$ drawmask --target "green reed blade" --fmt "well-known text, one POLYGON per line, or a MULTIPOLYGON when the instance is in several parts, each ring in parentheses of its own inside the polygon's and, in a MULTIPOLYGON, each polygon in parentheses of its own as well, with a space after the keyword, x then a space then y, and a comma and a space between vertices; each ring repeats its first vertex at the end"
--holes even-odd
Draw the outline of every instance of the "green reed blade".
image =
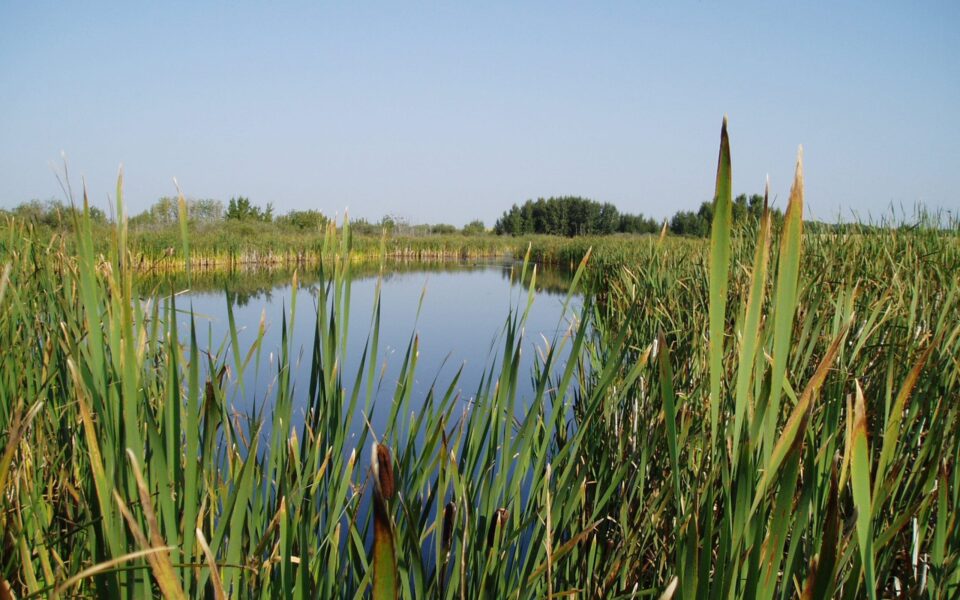
POLYGON ((767 204, 769 197, 769 182, 767 182, 764 197, 764 204, 756 246, 750 283, 750 291, 744 311, 743 327, 740 333, 740 350, 736 384, 733 438, 733 449, 731 460, 735 461, 738 453, 742 428, 748 413, 752 414, 751 391, 751 375, 754 371, 756 353, 761 341, 760 322, 769 261, 770 239, 772 218, 767 204))
POLYGON ((773 448, 775 432, 780 414, 780 398, 787 367, 787 356, 789 352, 797 301, 797 294, 800 260, 802 248, 802 221, 804 194, 802 148, 798 153, 794 182, 792 186, 784 223, 779 256, 774 303, 773 363, 771 373, 771 388, 768 402, 766 404, 766 421, 764 454, 765 462, 769 462, 770 455, 773 448))
POLYGON ((731 159, 726 117, 724 117, 721 132, 721 137, 718 161, 709 257, 709 334, 710 394, 709 398, 710 414, 710 427, 712 444, 717 444, 718 420, 722 401, 724 336, 727 296, 732 224, 732 182, 731 159))
POLYGON ((868 596, 872 600, 876 598, 876 582, 874 565, 872 519, 873 511, 870 488, 870 452, 867 437, 865 400, 859 382, 855 382, 856 390, 853 430, 853 442, 851 458, 851 481, 854 505, 857 511, 856 522, 856 530, 863 568, 864 581, 868 596))

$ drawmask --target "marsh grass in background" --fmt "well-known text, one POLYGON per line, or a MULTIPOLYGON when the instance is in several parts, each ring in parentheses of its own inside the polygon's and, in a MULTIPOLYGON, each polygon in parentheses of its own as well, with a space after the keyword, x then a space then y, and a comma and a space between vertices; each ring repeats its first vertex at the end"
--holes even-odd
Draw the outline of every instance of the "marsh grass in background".
MULTIPOLYGON (((422 397, 413 395, 419 340, 413 332, 403 354, 385 428, 350 438, 350 424, 372 410, 379 374, 380 299, 375 300, 365 343, 347 348, 354 243, 349 226, 328 229, 316 248, 317 312, 290 303, 280 320, 280 348, 263 348, 263 331, 250 347, 240 347, 229 303, 230 335, 219 348, 201 348, 191 309, 143 278, 122 218, 102 255, 86 208, 76 216, 76 239, 43 238, 19 221, 4 223, 0 272, 0 469, 3 595, 21 597, 389 597, 422 598, 662 597, 691 598, 955 597, 960 591, 960 476, 958 231, 931 227, 811 235, 803 232, 803 181, 800 161, 783 224, 775 225, 767 211, 752 230, 733 233, 723 217, 730 199, 730 148, 724 124, 717 175, 716 215, 710 244, 650 236, 604 256, 604 276, 584 298, 578 319, 541 345, 533 372, 518 368, 532 293, 505 316, 495 359, 486 367, 469 411, 457 401, 458 372, 422 397), (271 351, 275 356, 274 395, 269 410, 238 416, 226 399, 245 387, 244 371, 271 351), (293 381, 289 372, 301 349, 292 347, 291 330, 313 328, 309 381, 293 381), (343 371, 347 354, 361 357, 357 370, 343 371), (292 427, 294 410, 305 410, 302 426, 292 427)), ((564 252, 579 253, 570 293, 582 286, 592 253, 566 245, 564 252)), ((531 249, 520 276, 533 290, 538 275, 531 249)), ((170 246, 181 261, 198 247, 185 235, 170 246)))

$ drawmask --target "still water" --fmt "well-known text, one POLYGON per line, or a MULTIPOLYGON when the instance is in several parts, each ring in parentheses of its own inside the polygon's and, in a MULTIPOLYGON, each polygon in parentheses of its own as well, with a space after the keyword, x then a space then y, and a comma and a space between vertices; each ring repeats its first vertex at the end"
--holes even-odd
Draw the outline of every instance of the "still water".
MULTIPOLYGON (((496 361, 502 350, 502 335, 509 311, 525 308, 530 288, 519 283, 519 263, 473 261, 430 263, 388 263, 384 269, 357 267, 352 276, 347 351, 342 370, 344 386, 351 389, 370 330, 378 279, 381 286, 381 319, 377 365, 379 385, 375 387, 371 415, 357 415, 350 432, 356 436, 367 420, 378 435, 385 427, 404 357, 413 335, 417 335, 419 346, 411 407, 418 408, 433 385, 440 394, 447 388, 461 365, 463 369, 457 385, 459 410, 468 410, 486 369, 496 361)), ((177 308, 194 308, 199 346, 231 356, 227 301, 232 298, 240 352, 245 355, 256 340, 262 319, 266 328, 258 357, 250 362, 244 373, 244 386, 227 385, 228 400, 240 415, 263 411, 268 424, 277 380, 277 358, 280 348, 284 313, 289 321, 291 303, 296 292, 296 323, 289 333, 292 343, 291 379, 296 406, 291 427, 301 425, 307 403, 319 281, 317 270, 298 272, 299 287, 294 293, 291 272, 254 270, 195 274, 188 286, 185 281, 167 282, 168 288, 178 290, 177 308)), ((520 368, 520 407, 529 406, 533 388, 528 377, 538 348, 566 333, 581 303, 577 297, 563 310, 571 276, 563 271, 538 271, 533 303, 526 322, 520 368)), ((189 322, 179 319, 181 340, 189 340, 189 322)))

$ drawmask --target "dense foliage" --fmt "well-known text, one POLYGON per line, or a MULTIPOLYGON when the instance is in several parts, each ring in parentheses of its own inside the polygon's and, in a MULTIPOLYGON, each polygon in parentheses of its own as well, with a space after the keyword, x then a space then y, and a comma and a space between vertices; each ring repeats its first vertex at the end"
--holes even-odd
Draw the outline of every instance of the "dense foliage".
MULTIPOLYGON (((168 227, 174 227, 179 221, 178 199, 174 197, 162 197, 147 210, 129 219, 130 227, 156 230, 168 227)), ((193 224, 207 224, 219 222, 224 218, 224 211, 222 203, 216 200, 208 199, 185 199, 188 221, 193 224)))
MULTIPOLYGON (((714 202, 703 202, 697 211, 678 211, 669 222, 669 229, 673 234, 704 237, 710 234, 713 218, 714 202)), ((749 223, 751 224, 759 222, 764 210, 764 196, 755 194, 748 198, 744 193, 735 198, 732 204, 732 221, 735 227, 741 227, 749 223)), ((783 217, 782 212, 776 209, 771 209, 772 217, 775 222, 781 222, 783 217)))
POLYGON ((270 222, 273 217, 273 208, 271 203, 268 203, 264 209, 254 204, 246 197, 241 196, 236 198, 230 198, 225 215, 226 219, 242 221, 252 220, 257 221, 270 222))
MULTIPOLYGON (((33 200, 28 202, 24 202, 10 210, 0 209, 0 217, 11 217, 26 222, 34 223, 40 226, 51 230, 68 231, 73 228, 78 216, 78 212, 74 206, 66 204, 58 200, 51 200, 45 201, 33 200)), ((107 225, 108 219, 103 211, 95 207, 90 207, 90 219, 96 225, 107 225)))
MULTIPOLYGON (((529 200, 520 206, 515 205, 503 214, 494 227, 495 233, 515 235, 544 234, 572 237, 582 235, 607 235, 615 233, 654 233, 660 231, 660 225, 655 220, 639 215, 620 213, 614 205, 577 197, 561 197, 547 199, 529 200)), ((713 217, 713 202, 704 202, 697 211, 678 211, 668 222, 670 232, 677 235, 704 237, 709 235, 713 217)), ((758 222, 764 207, 763 195, 748 196, 743 194, 734 199, 732 210, 734 226, 740 227, 758 222)), ((782 221, 782 212, 775 209, 771 211, 775 222, 782 221)))
POLYGON ((629 233, 651 233, 659 230, 658 224, 654 220, 645 218, 641 215, 620 214, 616 207, 609 203, 601 203, 580 197, 567 196, 555 198, 528 200, 521 206, 515 205, 501 216, 493 227, 497 234, 521 235, 538 234, 556 235, 570 237, 578 235, 606 235, 618 232, 629 233))
POLYGON ((318 234, 323 232, 329 219, 318 210, 310 209, 308 210, 292 210, 285 214, 275 219, 278 225, 283 226, 288 226, 301 231, 312 231, 318 234))

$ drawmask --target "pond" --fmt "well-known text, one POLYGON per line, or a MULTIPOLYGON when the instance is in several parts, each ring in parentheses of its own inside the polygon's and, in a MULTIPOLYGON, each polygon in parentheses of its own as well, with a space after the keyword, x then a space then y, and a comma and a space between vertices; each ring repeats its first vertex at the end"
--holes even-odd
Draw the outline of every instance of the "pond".
MULTIPOLYGON (((378 265, 354 265, 351 271, 347 349, 341 370, 345 387, 352 387, 370 332, 378 283, 381 302, 376 384, 372 398, 362 398, 359 413, 368 405, 370 414, 357 414, 351 427, 351 437, 356 437, 367 422, 379 436, 391 414, 391 407, 401 368, 414 335, 417 340, 417 359, 410 406, 417 409, 432 387, 442 394, 463 366, 455 388, 457 406, 454 413, 469 409, 484 375, 502 354, 504 326, 512 310, 525 310, 530 288, 518 280, 522 264, 511 261, 387 262, 382 271, 378 265)), ((262 412, 268 424, 277 383, 277 359, 282 343, 282 325, 296 296, 296 317, 291 332, 291 381, 295 406, 288 429, 302 424, 306 407, 318 303, 319 268, 301 268, 295 293, 292 271, 259 269, 195 272, 189 283, 182 277, 152 283, 164 291, 177 291, 177 309, 194 309, 199 347, 224 356, 231 356, 227 302, 232 303, 240 353, 245 356, 257 340, 262 320, 265 328, 260 347, 243 372, 244 386, 227 385, 227 400, 242 416, 262 412)), ((532 396, 531 370, 537 350, 566 333, 581 304, 578 295, 563 310, 572 275, 564 270, 538 268, 532 304, 527 316, 519 372, 519 411, 532 396)), ((180 341, 189 340, 189 319, 178 320, 180 341)), ((237 382, 236 374, 231 372, 230 381, 237 382)))

